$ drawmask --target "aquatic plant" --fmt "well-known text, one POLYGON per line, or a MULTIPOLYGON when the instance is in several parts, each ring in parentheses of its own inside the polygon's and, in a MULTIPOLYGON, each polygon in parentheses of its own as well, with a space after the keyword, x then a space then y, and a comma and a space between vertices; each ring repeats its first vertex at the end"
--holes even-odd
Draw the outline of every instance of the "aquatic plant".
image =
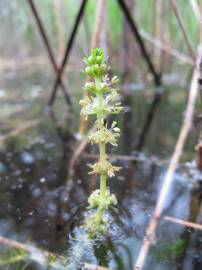
POLYGON ((1 248, 0 261, 0 269, 17 269, 21 270, 28 269, 35 267, 32 269, 39 269, 66 270, 66 263, 65 258, 57 256, 52 253, 47 252, 39 249, 35 247, 27 246, 24 244, 19 243, 14 247, 8 247, 2 250, 1 248))
POLYGON ((106 145, 110 144, 117 147, 117 140, 120 135, 120 130, 114 120, 109 128, 106 119, 107 115, 112 114, 118 114, 122 109, 120 102, 117 101, 117 93, 118 89, 112 87, 119 81, 116 76, 110 80, 107 74, 109 67, 105 58, 104 49, 96 48, 91 50, 91 55, 84 58, 84 62, 86 65, 84 72, 94 81, 86 83, 83 89, 88 93, 80 102, 81 107, 82 105, 81 115, 87 119, 90 114, 96 116, 95 125, 96 130, 88 136, 88 139, 91 144, 97 144, 99 149, 99 160, 94 164, 89 165, 92 170, 90 173, 100 175, 100 189, 93 192, 88 199, 89 206, 87 208, 96 210, 85 219, 85 226, 92 236, 96 235, 98 233, 106 234, 107 230, 107 222, 104 215, 107 209, 112 208, 117 204, 117 200, 114 194, 111 194, 107 186, 107 176, 110 177, 114 176, 116 172, 120 170, 120 167, 113 166, 109 161, 106 152, 106 145))
POLYGON ((2 266, 3 267, 7 268, 10 266, 15 265, 16 268, 14 269, 23 269, 23 266, 26 267, 27 262, 26 262, 29 256, 28 255, 24 250, 16 249, 17 248, 12 248, 12 249, 1 251, 0 260, 0 270, 2 266))
POLYGON ((154 256, 157 261, 161 261, 163 257, 164 258, 164 262, 170 266, 172 269, 172 265, 174 267, 176 263, 176 261, 179 261, 185 250, 185 244, 186 244, 184 239, 176 239, 174 242, 164 243, 159 244, 158 246, 154 247, 152 252, 153 258, 154 256))
POLYGON ((95 259, 93 248, 94 250, 94 241, 91 239, 89 239, 88 235, 78 228, 74 231, 74 237, 70 239, 69 245, 68 254, 66 258, 66 270, 72 270, 83 269, 82 266, 82 262, 89 261, 90 259, 90 262, 96 264, 96 257, 95 259))

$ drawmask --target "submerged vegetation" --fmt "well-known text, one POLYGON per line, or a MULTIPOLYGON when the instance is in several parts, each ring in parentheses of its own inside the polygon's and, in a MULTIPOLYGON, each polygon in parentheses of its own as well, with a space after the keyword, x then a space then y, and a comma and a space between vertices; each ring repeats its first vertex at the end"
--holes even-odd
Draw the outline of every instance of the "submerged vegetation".
POLYGON ((85 84, 84 89, 88 94, 80 101, 80 105, 82 106, 81 115, 87 119, 89 115, 96 115, 95 127, 95 131, 89 135, 88 139, 91 144, 97 144, 99 148, 99 161, 94 164, 89 165, 92 170, 90 173, 100 175, 100 189, 93 192, 88 199, 89 209, 96 209, 96 212, 89 215, 85 221, 85 226, 92 236, 98 233, 106 234, 107 230, 107 225, 108 223, 104 215, 105 211, 117 204, 117 200, 114 194, 111 194, 107 187, 107 176, 110 177, 115 176, 115 172, 119 171, 119 167, 114 166, 108 161, 108 157, 106 151, 106 145, 110 144, 117 147, 117 139, 120 134, 120 130, 114 120, 110 127, 106 119, 109 114, 119 114, 122 108, 117 100, 117 89, 112 87, 119 81, 116 76, 110 80, 107 73, 109 69, 104 53, 104 49, 96 48, 91 50, 91 55, 84 58, 84 62, 86 63, 85 73, 93 79, 93 82, 89 82, 85 84))

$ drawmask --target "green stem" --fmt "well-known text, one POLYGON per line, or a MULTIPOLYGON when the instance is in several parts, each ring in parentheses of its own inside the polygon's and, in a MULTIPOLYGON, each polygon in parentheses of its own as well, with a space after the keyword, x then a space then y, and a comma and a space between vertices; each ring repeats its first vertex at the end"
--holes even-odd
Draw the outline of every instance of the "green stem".
MULTIPOLYGON (((103 197, 105 195, 106 191, 106 181, 107 179, 106 174, 101 174, 100 177, 100 193, 103 197)), ((106 160, 106 153, 105 144, 101 144, 99 145, 100 153, 100 160, 101 162, 105 162, 106 160)))
POLYGON ((106 179, 107 180, 106 175, 107 174, 104 175, 103 173, 100 177, 100 192, 101 196, 104 196, 106 192, 106 181, 107 183, 106 179))
MULTIPOLYGON (((107 178, 106 174, 101 174, 100 177, 100 192, 101 196, 104 196, 106 192, 106 184, 107 178)), ((99 144, 99 149, 100 161, 101 163, 105 163, 106 161, 106 145, 104 144, 99 144)), ((103 127, 103 117, 102 117, 98 119, 99 127, 101 130, 103 127)))
MULTIPOLYGON (((106 174, 101 174, 100 177, 100 192, 101 196, 104 196, 106 192, 107 176, 106 174)), ((100 161, 101 163, 105 163, 106 161, 106 145, 102 143, 99 144, 99 149, 100 161)), ((104 114, 102 113, 98 113, 100 114, 97 114, 98 123, 98 127, 100 130, 104 129, 103 122, 104 124, 104 114)), ((100 107, 102 107, 104 99, 102 94, 97 94, 97 96, 99 99, 100 107)), ((101 79, 97 78, 95 78, 96 88, 99 89, 101 84, 101 79)))

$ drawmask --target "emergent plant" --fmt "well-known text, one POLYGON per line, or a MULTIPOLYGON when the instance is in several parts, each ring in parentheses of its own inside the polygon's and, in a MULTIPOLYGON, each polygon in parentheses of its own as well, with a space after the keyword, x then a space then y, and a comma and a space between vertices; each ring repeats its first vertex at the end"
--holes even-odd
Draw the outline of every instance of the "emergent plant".
POLYGON ((120 167, 113 166, 109 161, 106 152, 106 144, 110 144, 117 147, 117 139, 120 135, 120 130, 117 126, 117 122, 113 121, 110 127, 107 126, 105 119, 110 114, 118 114, 122 109, 120 102, 117 101, 117 93, 118 89, 112 87, 118 82, 118 78, 115 76, 110 80, 107 74, 109 67, 105 58, 104 49, 96 48, 91 50, 91 55, 84 58, 84 63, 86 64, 85 73, 93 79, 93 81, 85 84, 84 89, 88 93, 80 102, 81 107, 82 105, 81 115, 87 119, 89 115, 95 115, 96 117, 95 126, 97 130, 88 136, 89 142, 92 144, 97 144, 99 148, 99 161, 94 164, 89 165, 92 170, 90 173, 100 175, 100 189, 93 192, 88 199, 89 207, 91 209, 97 209, 85 219, 85 226, 90 233, 94 236, 98 233, 106 233, 108 228, 106 219, 105 218, 105 211, 111 207, 113 208, 117 203, 117 199, 107 188, 107 176, 111 177, 115 175, 115 172, 120 170, 120 167))

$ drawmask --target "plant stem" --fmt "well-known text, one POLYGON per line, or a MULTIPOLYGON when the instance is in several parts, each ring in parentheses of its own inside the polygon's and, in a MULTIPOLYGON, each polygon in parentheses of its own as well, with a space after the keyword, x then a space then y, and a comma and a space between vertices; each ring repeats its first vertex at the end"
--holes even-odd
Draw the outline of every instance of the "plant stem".
MULTIPOLYGON (((100 143, 99 146, 99 156, 101 164, 106 162, 106 145, 104 143, 100 143)), ((107 178, 106 174, 101 174, 100 177, 100 192, 101 196, 104 196, 106 192, 106 184, 107 178)), ((103 112, 99 112, 101 113, 97 114, 98 123, 98 127, 101 131, 104 127, 104 114, 103 112)), ((97 96, 99 99, 100 106, 102 107, 103 103, 103 95, 101 94, 97 94, 97 96)), ((97 78, 95 78, 95 81, 97 89, 99 89, 100 88, 101 80, 97 78)))
POLYGON ((103 197, 105 195, 106 189, 106 175, 101 175, 100 178, 100 193, 103 197))
MULTIPOLYGON (((106 174, 101 174, 100 177, 100 193, 103 197, 105 195, 106 189, 106 174)), ((99 144, 99 148, 100 160, 101 163, 105 163, 106 161, 106 149, 105 144, 101 143, 103 144, 99 144)), ((99 128, 102 129, 103 127, 103 116, 100 120, 99 118, 100 121, 98 121, 99 125, 99 128)))
POLYGON ((80 102, 81 107, 82 105, 81 115, 87 118, 90 115, 95 115, 96 119, 94 132, 90 134, 88 138, 91 143, 97 145, 99 153, 99 160, 95 163, 89 165, 92 169, 91 173, 94 174, 99 175, 100 179, 100 189, 93 192, 88 199, 89 209, 95 209, 97 210, 85 218, 85 224, 86 228, 89 233, 89 237, 93 238, 99 234, 106 235, 109 228, 108 219, 105 215, 108 211, 110 207, 114 207, 117 203, 117 200, 114 194, 111 194, 109 190, 107 190, 107 176, 112 177, 120 168, 112 165, 109 161, 106 151, 106 145, 109 143, 115 146, 117 145, 117 139, 120 134, 120 129, 116 125, 116 121, 113 121, 109 128, 105 123, 105 119, 108 114, 116 114, 120 112, 122 108, 119 102, 115 102, 117 93, 117 89, 112 87, 119 79, 115 76, 110 80, 107 74, 109 67, 105 58, 103 49, 96 48, 91 51, 91 56, 85 56, 84 61, 86 65, 85 73, 91 77, 94 80, 85 84, 84 90, 89 93, 89 97, 85 97, 80 102))

